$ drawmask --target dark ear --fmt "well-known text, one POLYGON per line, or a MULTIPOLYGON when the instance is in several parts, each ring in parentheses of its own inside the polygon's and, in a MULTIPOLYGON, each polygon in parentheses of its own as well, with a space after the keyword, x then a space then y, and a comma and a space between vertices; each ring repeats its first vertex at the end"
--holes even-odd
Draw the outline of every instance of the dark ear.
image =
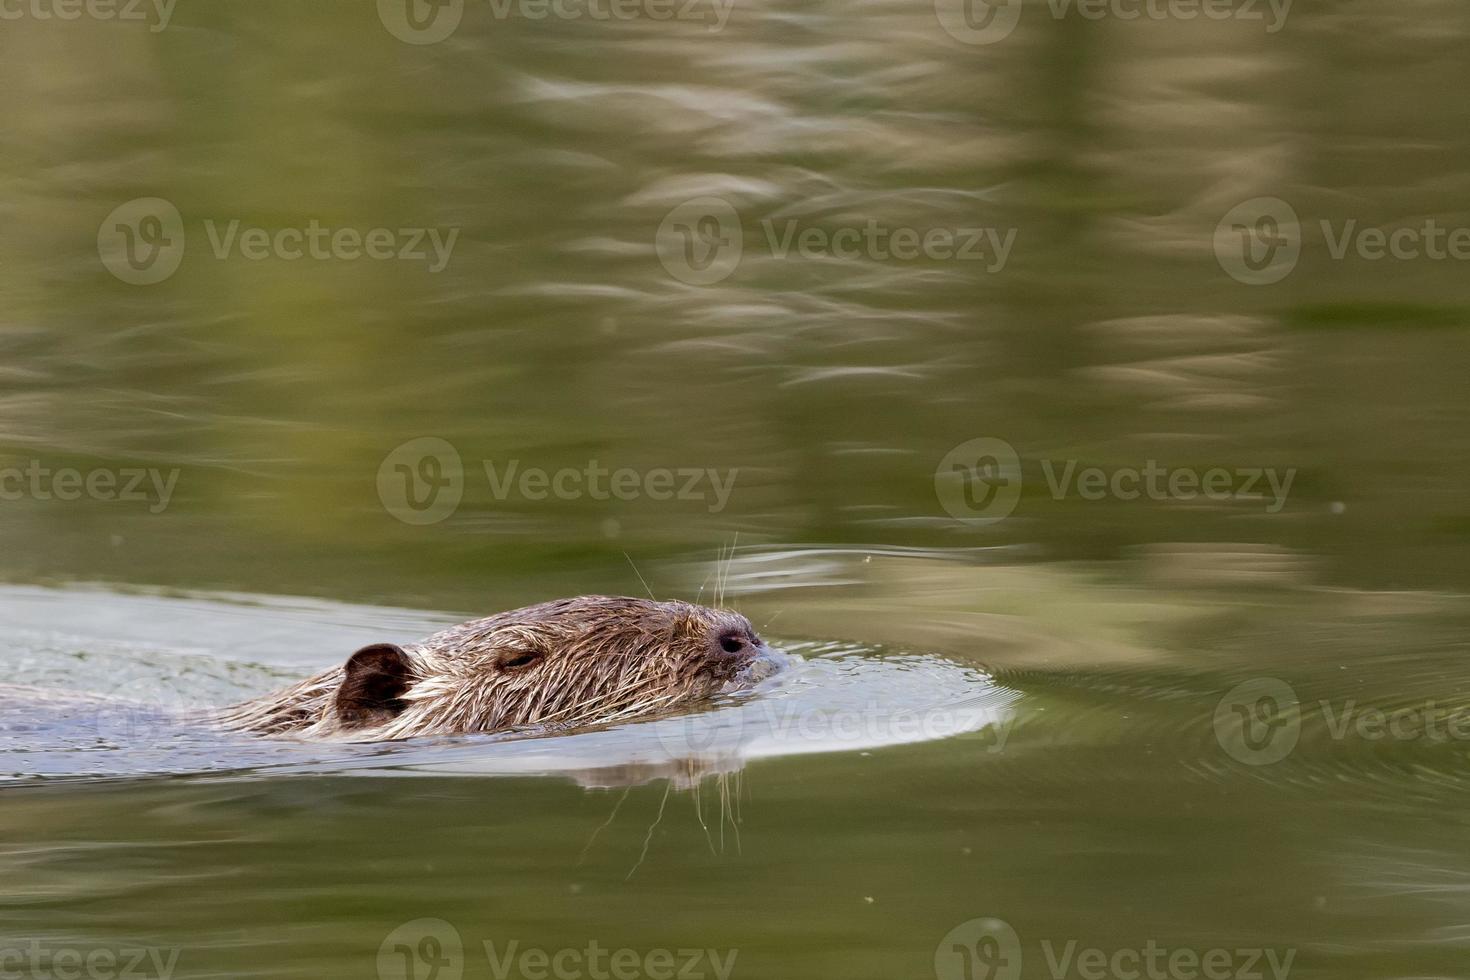
POLYGON ((390 644, 375 644, 363 648, 352 655, 346 663, 344 677, 335 699, 337 713, 343 725, 349 729, 385 723, 400 714, 407 707, 401 696, 410 688, 413 679, 407 655, 400 647, 390 644))

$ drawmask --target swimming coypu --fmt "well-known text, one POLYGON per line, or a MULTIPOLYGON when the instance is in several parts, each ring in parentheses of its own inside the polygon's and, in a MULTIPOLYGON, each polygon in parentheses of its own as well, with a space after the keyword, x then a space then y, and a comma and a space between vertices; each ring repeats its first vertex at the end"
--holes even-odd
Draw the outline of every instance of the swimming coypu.
POLYGON ((226 727, 261 735, 377 741, 432 735, 504 731, 523 728, 567 728, 640 716, 694 702, 724 689, 751 684, 770 673, 780 660, 741 614, 675 601, 595 596, 551 601, 460 624, 409 645, 374 644, 357 651, 345 663, 272 694, 225 709, 219 717, 226 727))

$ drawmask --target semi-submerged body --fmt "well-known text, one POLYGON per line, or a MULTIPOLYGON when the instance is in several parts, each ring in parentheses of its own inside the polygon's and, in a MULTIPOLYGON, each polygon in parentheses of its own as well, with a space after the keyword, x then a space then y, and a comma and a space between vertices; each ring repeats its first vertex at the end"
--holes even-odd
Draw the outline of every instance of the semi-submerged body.
POLYGON ((344 663, 289 687, 225 710, 218 717, 225 727, 267 736, 378 741, 432 735, 574 728, 663 712, 702 700, 719 691, 749 686, 774 671, 782 659, 757 636, 749 621, 738 613, 676 601, 662 602, 623 597, 588 596, 547 602, 456 625, 411 645, 375 644, 357 651, 344 663))

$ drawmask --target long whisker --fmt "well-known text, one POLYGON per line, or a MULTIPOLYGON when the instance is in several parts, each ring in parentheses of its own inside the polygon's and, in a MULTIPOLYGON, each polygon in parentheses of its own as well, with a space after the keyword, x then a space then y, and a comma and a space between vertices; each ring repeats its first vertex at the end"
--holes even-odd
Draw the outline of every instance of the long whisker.
POLYGON ((652 838, 657 827, 661 822, 665 808, 672 786, 672 780, 667 780, 665 792, 660 804, 659 810, 653 823, 649 828, 638 860, 625 877, 625 881, 629 880, 645 860, 648 854, 652 838))
POLYGON ((702 813, 701 792, 703 781, 695 771, 695 767, 691 759, 688 768, 693 779, 693 790, 692 794, 694 803, 696 816, 706 838, 711 854, 716 855, 712 836, 702 813))
POLYGON ((740 794, 742 782, 741 771, 737 770, 733 776, 734 782, 733 807, 731 817, 731 823, 735 839, 737 855, 743 855, 740 827, 741 820, 740 811, 740 794))
POLYGON ((626 550, 622 552, 640 581, 643 585, 649 596, 650 600, 657 602, 657 600, 648 584, 626 550))
POLYGON ((613 808, 606 820, 594 830, 578 857, 577 864, 582 864, 587 854, 600 833, 612 824, 623 804, 631 793, 632 785, 626 789, 613 808))
MULTIPOLYGON (((733 564, 738 548, 739 531, 736 531, 732 542, 729 561, 727 565, 727 586, 730 572, 733 571, 733 564)), ((729 608, 735 608, 733 605, 729 608)))
POLYGON ((720 793, 721 809, 719 829, 720 845, 720 852, 724 854, 725 846, 724 828, 726 820, 725 815, 729 805, 727 773, 722 772, 717 775, 717 781, 720 793))

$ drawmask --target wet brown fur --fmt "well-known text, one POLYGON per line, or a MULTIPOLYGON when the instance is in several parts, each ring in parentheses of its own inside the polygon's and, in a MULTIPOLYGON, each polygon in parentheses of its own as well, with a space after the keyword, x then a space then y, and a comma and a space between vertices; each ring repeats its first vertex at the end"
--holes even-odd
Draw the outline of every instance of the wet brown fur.
POLYGON ((552 601, 457 625, 409 645, 377 644, 356 652, 348 661, 284 689, 225 710, 221 718, 226 727, 262 735, 371 741, 430 735, 586 726, 659 712, 707 697, 728 683, 765 648, 747 620, 737 613, 677 601, 659 602, 634 598, 592 596, 552 601))

